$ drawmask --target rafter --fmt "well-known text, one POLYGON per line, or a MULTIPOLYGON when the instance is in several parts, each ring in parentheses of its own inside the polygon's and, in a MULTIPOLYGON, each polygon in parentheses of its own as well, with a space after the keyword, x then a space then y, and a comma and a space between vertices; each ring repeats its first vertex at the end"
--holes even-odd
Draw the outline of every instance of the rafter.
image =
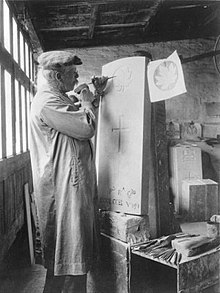
POLYGON ((77 46, 84 47, 91 46, 112 45, 131 42, 131 43, 155 41, 164 41, 204 37, 209 36, 211 37, 219 35, 220 31, 219 26, 219 21, 217 15, 220 8, 220 1, 216 0, 86 0, 25 0, 21 1, 15 0, 7 0, 7 2, 12 3, 17 10, 15 13, 19 21, 29 35, 34 46, 39 46, 39 42, 43 50, 50 48, 55 49, 59 47, 73 47, 77 46), (35 31, 39 40, 35 45, 34 36, 31 36, 30 31, 35 31), (25 28, 30 20, 32 24, 33 28, 25 28))
POLYGON ((210 23, 215 19, 219 17, 220 10, 218 9, 217 9, 214 11, 203 20, 205 21, 201 24, 204 26, 208 25, 210 23))
MULTIPOLYGON (((56 7, 60 7, 61 4, 63 6, 61 7, 67 6, 71 6, 88 5, 105 5, 113 3, 129 3, 129 4, 133 2, 134 3, 138 3, 149 2, 149 0, 84 0, 74 0, 73 2, 61 0, 55 0, 57 1, 51 0, 39 0, 36 2, 45 2, 47 3, 47 7, 51 7, 55 8, 56 7), (60 1, 60 5, 59 3, 60 1)), ((37 0, 35 0, 23 0, 26 2, 33 2, 37 0)), ((151 2, 155 1, 157 0, 151 0, 151 2)), ((8 0, 11 1, 13 1, 12 0, 8 0)), ((15 1, 17 0, 14 0, 15 1)))
POLYGON ((150 24, 151 22, 152 24, 152 20, 159 10, 159 9, 164 1, 165 0, 159 0, 155 1, 155 4, 150 8, 150 12, 148 14, 146 19, 145 20, 145 25, 143 29, 144 33, 145 32, 147 31, 150 24))
POLYGON ((88 34, 88 38, 91 39, 93 38, 95 27, 97 19, 98 13, 99 5, 94 5, 92 8, 91 14, 90 23, 88 34))
MULTIPOLYGON (((140 27, 144 25, 146 23, 144 22, 136 22, 136 23, 118 24, 112 24, 100 25, 96 26, 98 30, 99 29, 110 29, 127 28, 140 27)), ((71 31, 88 30, 89 28, 89 26, 74 26, 70 27, 64 27, 48 28, 44 28, 40 29, 40 31, 45 32, 64 32, 71 31)))
POLYGON ((38 52, 37 53, 42 50, 42 42, 41 42, 33 25, 32 18, 29 13, 30 12, 29 7, 30 7, 28 2, 23 3, 22 7, 20 11, 18 9, 13 1, 9 1, 10 8, 13 14, 14 15, 15 15, 18 21, 19 25, 23 32, 26 36, 29 41, 29 43, 34 51, 38 52))

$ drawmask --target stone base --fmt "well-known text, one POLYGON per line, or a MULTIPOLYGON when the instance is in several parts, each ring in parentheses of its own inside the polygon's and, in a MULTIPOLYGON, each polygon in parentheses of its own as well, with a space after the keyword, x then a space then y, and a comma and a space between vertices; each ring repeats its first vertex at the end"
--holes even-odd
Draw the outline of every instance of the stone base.
POLYGON ((120 240, 130 244, 145 242, 149 239, 150 235, 149 219, 147 215, 145 216, 137 216, 120 213, 116 212, 108 211, 100 211, 100 220, 101 232, 114 237, 120 240))

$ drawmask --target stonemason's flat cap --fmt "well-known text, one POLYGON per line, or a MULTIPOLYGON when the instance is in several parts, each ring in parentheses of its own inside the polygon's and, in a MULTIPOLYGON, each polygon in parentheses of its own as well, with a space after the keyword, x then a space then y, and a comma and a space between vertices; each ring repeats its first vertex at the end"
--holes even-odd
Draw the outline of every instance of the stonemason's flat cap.
POLYGON ((81 59, 69 51, 49 51, 41 54, 38 59, 38 64, 45 69, 52 69, 57 70, 61 69, 66 66, 75 65, 81 65, 82 63, 81 59))

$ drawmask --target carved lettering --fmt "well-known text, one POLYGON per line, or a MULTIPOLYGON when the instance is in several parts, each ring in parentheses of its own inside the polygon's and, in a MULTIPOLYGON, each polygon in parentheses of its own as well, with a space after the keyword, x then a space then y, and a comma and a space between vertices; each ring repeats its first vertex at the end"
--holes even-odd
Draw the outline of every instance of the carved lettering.
POLYGON ((139 203, 135 202, 137 203, 134 203, 126 201, 126 206, 135 210, 139 209, 140 205, 139 207, 139 203))
POLYGON ((113 198, 112 200, 112 204, 115 205, 119 206, 123 206, 123 201, 121 199, 117 199, 113 198))

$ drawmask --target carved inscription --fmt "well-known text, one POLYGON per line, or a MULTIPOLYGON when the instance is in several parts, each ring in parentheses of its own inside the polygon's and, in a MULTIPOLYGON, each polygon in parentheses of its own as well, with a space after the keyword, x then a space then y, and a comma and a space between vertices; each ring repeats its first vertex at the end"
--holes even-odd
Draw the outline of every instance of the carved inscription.
POLYGON ((183 150, 183 162, 186 161, 194 161, 196 158, 196 154, 194 150, 189 148, 187 150, 187 148, 183 150))
POLYGON ((123 206, 134 209, 134 210, 139 209, 140 206, 138 202, 135 200, 136 190, 132 188, 128 189, 124 188, 126 187, 118 188, 118 189, 114 186, 110 188, 109 187, 109 191, 106 197, 102 197, 100 201, 102 203, 106 204, 110 207, 111 206, 119 206, 123 207, 123 206))

